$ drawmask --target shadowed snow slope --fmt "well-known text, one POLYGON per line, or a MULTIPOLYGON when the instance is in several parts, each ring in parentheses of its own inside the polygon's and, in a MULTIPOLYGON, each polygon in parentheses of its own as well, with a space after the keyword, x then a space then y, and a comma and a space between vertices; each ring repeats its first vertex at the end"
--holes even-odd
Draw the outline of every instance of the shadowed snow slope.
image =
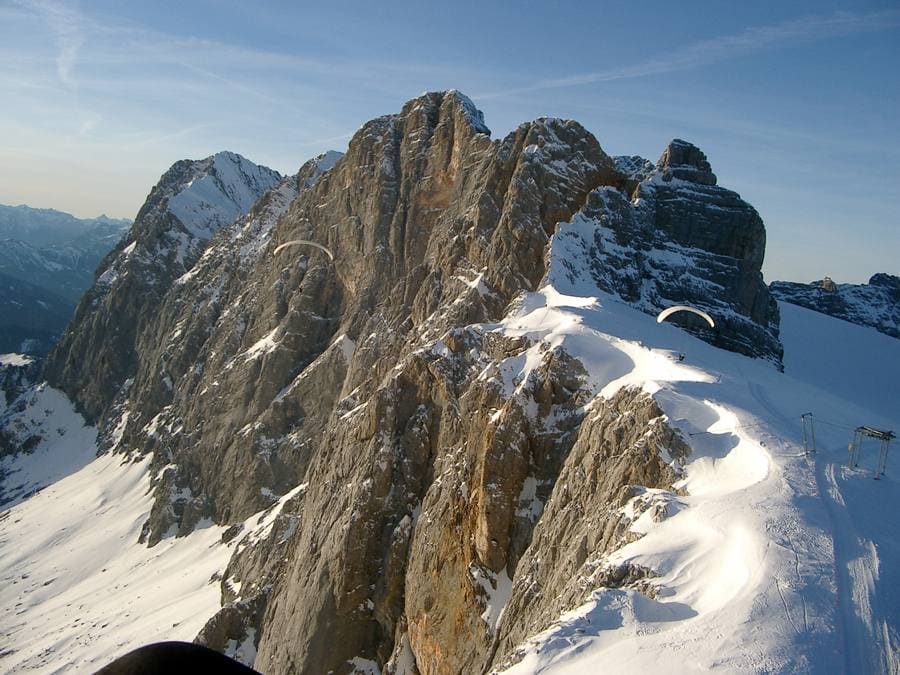
POLYGON ((17 401, 18 405, 8 412, 0 413, 0 427, 14 445, 29 450, 16 456, 8 455, 0 458, 0 509, 7 509, 47 485, 80 469, 95 457, 96 429, 86 425, 63 393, 44 384, 24 393, 17 401))

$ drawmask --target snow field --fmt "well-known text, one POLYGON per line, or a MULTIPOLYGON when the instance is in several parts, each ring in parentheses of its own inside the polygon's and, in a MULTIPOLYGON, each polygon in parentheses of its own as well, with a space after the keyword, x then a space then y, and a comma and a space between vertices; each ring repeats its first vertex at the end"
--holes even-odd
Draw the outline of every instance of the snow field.
MULTIPOLYGON (((608 556, 606 563, 630 562, 654 570, 655 600, 628 589, 597 589, 577 608, 519 647, 523 657, 508 673, 645 672, 649 669, 685 673, 716 668, 734 672, 898 672, 900 588, 900 527, 891 519, 900 503, 900 490, 891 475, 873 482, 874 445, 869 448, 869 470, 851 471, 841 465, 855 424, 900 428, 897 388, 900 381, 900 342, 872 330, 782 304, 786 373, 779 373, 770 365, 714 348, 590 288, 568 288, 577 301, 547 287, 526 302, 504 328, 561 344, 586 365, 601 396, 610 396, 623 385, 640 386, 651 393, 693 449, 678 487, 688 492, 677 500, 685 506, 660 523, 639 523, 645 536, 608 556), (815 428, 820 452, 813 458, 804 457, 799 415, 810 410, 822 420, 815 428)), ((900 449, 887 468, 900 475, 900 449)))
POLYGON ((168 538, 151 549, 137 542, 152 503, 147 460, 132 462, 122 455, 103 455, 0 516, 0 635, 6 648, 0 666, 8 672, 92 671, 141 644, 168 639, 192 640, 219 603, 219 585, 210 579, 224 567, 232 551, 219 543, 222 527, 206 527, 183 539, 168 538))
POLYGON ((40 441, 28 452, 20 454, 14 458, 9 456, 0 458, 0 512, 20 502, 36 491, 58 479, 80 469, 94 458, 96 451, 96 429, 85 424, 83 418, 76 412, 63 392, 43 384, 25 394, 26 407, 22 413, 16 415, 6 429, 12 432, 20 443, 26 442, 30 437, 40 437, 40 441))

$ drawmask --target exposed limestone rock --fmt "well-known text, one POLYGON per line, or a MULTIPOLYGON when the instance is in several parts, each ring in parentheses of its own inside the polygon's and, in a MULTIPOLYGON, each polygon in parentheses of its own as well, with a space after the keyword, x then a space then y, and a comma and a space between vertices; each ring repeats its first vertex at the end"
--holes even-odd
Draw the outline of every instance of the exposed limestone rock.
MULTIPOLYGON (((598 584, 637 584, 646 572, 603 568, 598 557, 629 539, 629 520, 645 509, 663 516, 675 500, 662 494, 676 474, 660 455, 686 452, 651 402, 632 392, 585 410, 592 397, 581 365, 561 349, 496 332, 492 325, 545 277, 549 241, 595 259, 592 282, 647 311, 683 299, 728 314, 721 333, 700 336, 725 346, 778 359, 777 324, 759 273, 765 236, 758 215, 734 193, 719 188, 700 150, 675 141, 655 169, 644 162, 615 163, 577 122, 545 118, 522 125, 501 141, 491 141, 480 113, 462 93, 426 93, 392 114, 363 124, 340 159, 320 157, 264 196, 246 218, 219 230, 192 264, 166 267, 160 281, 134 288, 153 307, 107 343, 112 304, 128 301, 99 281, 93 293, 102 309, 84 308, 51 370, 86 411, 103 416, 105 448, 153 454, 155 502, 143 535, 151 546, 165 536, 186 535, 204 517, 231 524, 227 537, 241 537, 221 582, 223 608, 197 638, 221 650, 250 641, 258 650, 254 667, 266 673, 346 673, 357 657, 395 668, 402 659, 423 674, 477 672, 498 661, 517 639, 598 584), (130 350, 105 381, 80 392, 81 383, 123 339, 130 350), (273 256, 277 245, 295 239, 315 241, 335 253, 333 262, 318 249, 295 247, 273 256), (742 330, 760 339, 757 353, 734 336, 742 330), (545 566, 541 551, 554 545, 557 569, 545 566), (101 356, 75 366, 95 341, 101 356), (642 276, 653 272, 647 293, 638 290, 642 276), (695 277, 684 274, 691 260, 698 264, 695 277)), ((107 268, 117 270, 129 254, 124 248, 107 268)))
POLYGON ((717 180, 705 155, 701 150, 692 144, 680 139, 676 139, 671 142, 657 162, 657 166, 663 175, 663 180, 669 180, 675 178, 699 184, 712 186, 716 185, 717 180))
POLYGON ((680 476, 680 462, 687 458, 690 449, 669 424, 653 399, 637 390, 624 390, 608 401, 600 401, 588 413, 533 535, 531 545, 517 569, 512 591, 500 625, 493 663, 499 665, 514 647, 528 637, 545 629, 553 619, 581 604, 592 590, 601 587, 635 587, 652 594, 652 587, 644 584, 648 571, 606 566, 601 562, 605 554, 640 537, 629 527, 647 511, 657 521, 675 513, 679 507, 677 495, 670 489, 680 476))
POLYGON ((34 357, 18 354, 0 355, 0 414, 8 406, 12 404, 28 387, 38 382, 42 364, 41 360, 34 357))
POLYGON ((763 281, 761 271, 765 247, 765 230, 758 213, 735 193, 717 186, 702 152, 683 141, 675 141, 658 162, 658 170, 636 185, 632 202, 618 190, 604 187, 592 191, 584 208, 569 223, 561 224, 556 238, 572 255, 584 259, 585 264, 571 264, 572 270, 590 268, 592 284, 653 315, 673 304, 686 304, 707 310, 718 324, 712 329, 694 315, 679 314, 671 319, 710 343, 738 352, 769 359, 780 366, 782 348, 778 339, 779 311, 763 281))
MULTIPOLYGON (((138 342, 140 356, 124 443, 154 450, 157 468, 174 463, 179 474, 177 498, 193 505, 187 512, 206 513, 224 521, 248 516, 300 482, 337 400, 351 395, 361 402, 373 394, 373 384, 422 339, 439 337, 447 328, 498 317, 515 292, 533 287, 543 273, 542 252, 556 219, 569 216, 600 179, 621 180, 593 137, 575 123, 547 119, 523 126, 501 144, 490 144, 464 96, 429 94, 407 104, 400 115, 380 118, 364 126, 351 143, 346 155, 294 200, 256 259, 241 258, 224 232, 189 274, 178 280, 138 342), (268 257, 276 244, 299 237, 321 242, 335 253, 334 264, 314 250, 291 249, 273 259, 268 257)), ((167 502, 174 492, 163 486, 149 525, 148 540, 154 543, 174 524, 178 533, 191 527, 171 520, 186 511, 167 502)))
MULTIPOLYGON (((569 429, 578 423, 580 367, 562 354, 547 351, 543 366, 524 382, 517 397, 505 400, 498 380, 485 372, 485 365, 504 358, 518 359, 524 347, 493 336, 467 332, 448 337, 447 345, 411 354, 367 403, 348 411, 335 421, 307 475, 309 483, 300 518, 316 513, 317 528, 300 528, 292 544, 290 569, 273 592, 265 635, 261 644, 258 667, 303 672, 334 668, 337 673, 346 661, 358 655, 384 663, 390 655, 398 622, 409 622, 409 640, 417 659, 426 658, 429 644, 451 643, 453 652, 441 657, 462 667, 482 660, 491 640, 480 617, 482 601, 469 569, 501 568, 520 556, 535 520, 517 510, 527 475, 554 476, 570 441, 569 429), (529 404, 564 421, 556 428, 546 428, 538 415, 532 421, 524 410, 529 404), (543 396, 552 382, 558 386, 558 401, 543 396), (566 391, 561 382, 576 383, 575 390, 566 391), (435 602, 443 604, 440 613, 429 610, 435 602)), ((420 662, 422 672, 434 672, 420 662)))
POLYGON ((134 374, 137 360, 136 340, 154 314, 156 308, 176 277, 190 269, 198 257, 204 243, 215 231, 249 210, 262 194, 280 178, 277 173, 231 153, 221 153, 200 161, 182 160, 171 167, 152 190, 128 234, 99 266, 93 287, 82 297, 72 322, 47 361, 45 375, 50 383, 66 392, 90 420, 96 420, 107 408, 126 379, 134 374))
MULTIPOLYGON (((540 364, 519 386, 519 395, 504 402, 497 379, 488 374, 459 397, 463 439, 439 465, 443 469, 422 502, 409 559, 406 586, 406 617, 409 641, 421 673, 470 672, 482 665, 490 652, 492 616, 485 620, 486 604, 485 584, 500 576, 511 577, 531 537, 531 531, 574 438, 584 400, 582 367, 561 352, 545 351, 540 364)), ((506 364, 527 354, 507 356, 506 364)))
POLYGON ((209 620, 194 641, 223 653, 247 665, 252 665, 256 654, 256 634, 254 626, 259 624, 260 611, 263 605, 260 601, 248 603, 236 602, 227 604, 209 620))
POLYGON ((28 451, 41 441, 35 434, 21 434, 11 427, 6 415, 23 410, 26 404, 24 400, 17 400, 30 387, 38 382, 41 368, 41 361, 32 357, 18 354, 0 356, 0 458, 23 451, 28 451))
POLYGON ((793 282, 775 281, 770 284, 770 290, 777 299, 804 307, 860 325, 872 327, 887 335, 900 339, 900 277, 884 273, 879 273, 872 276, 867 284, 837 284, 829 278, 807 284, 793 282))

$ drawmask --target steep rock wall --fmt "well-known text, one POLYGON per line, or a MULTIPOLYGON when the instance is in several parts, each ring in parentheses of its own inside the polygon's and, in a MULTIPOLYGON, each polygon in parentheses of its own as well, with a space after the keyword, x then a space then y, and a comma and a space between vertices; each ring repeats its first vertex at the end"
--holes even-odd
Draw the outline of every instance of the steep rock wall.
POLYGON ((97 420, 104 413, 128 378, 134 375, 137 359, 136 342, 176 277, 190 269, 199 256, 205 242, 220 228, 249 210, 259 197, 279 180, 279 174, 232 153, 223 152, 201 161, 182 160, 171 167, 152 190, 129 232, 103 261, 97 271, 94 284, 83 296, 65 333, 47 359, 44 375, 52 385, 66 392, 88 419, 97 420))
MULTIPOLYGON (((242 538, 222 581, 223 607, 198 638, 218 648, 249 640, 258 650, 255 666, 267 672, 349 672, 363 662, 396 668, 406 648, 422 673, 474 672, 501 662, 514 643, 584 591, 540 564, 541 550, 576 538, 585 545, 560 553, 566 571, 589 579, 583 565, 629 537, 620 509, 625 492, 637 499, 645 488, 666 490, 675 475, 660 453, 683 450, 652 404, 631 393, 598 406, 600 421, 581 423, 594 396, 581 365, 562 349, 503 334, 496 323, 545 278, 547 245, 573 244, 572 254, 594 260, 591 282, 652 313, 665 301, 693 300, 733 317, 735 327, 757 332, 756 354, 778 361, 777 320, 758 277, 765 237, 757 214, 733 193, 718 187, 702 153, 682 142, 671 145, 656 168, 639 161, 615 163, 577 122, 547 118, 522 125, 502 140, 491 142, 479 111, 459 92, 428 93, 407 103, 401 112, 365 123, 334 166, 316 161, 260 199, 247 218, 217 232, 194 263, 170 270, 160 293, 125 341, 134 348, 113 377, 80 393, 82 407, 103 416, 106 448, 153 453, 155 503, 143 535, 150 546, 164 537, 186 535, 205 518, 234 525, 227 536, 242 538), (697 260, 696 289, 681 284, 683 270, 653 252, 676 248, 697 260), (597 490, 566 497, 559 486, 577 484, 569 473, 594 475, 597 490), (508 595, 511 608, 530 604, 536 588, 520 572, 546 591, 546 604, 499 615, 508 595), (273 255, 278 244, 297 239, 316 241, 335 255, 295 246, 273 255), (260 523, 246 533, 239 524, 264 508, 260 523), (642 280, 659 269, 645 294, 642 280), (589 511, 601 515, 579 525, 589 511)), ((112 321, 106 308, 78 318, 53 370, 74 393, 97 361, 67 370, 92 345, 104 353, 120 343, 92 325, 112 321)), ((737 350, 743 346, 734 336, 690 327, 706 339, 737 350)), ((640 575, 625 570, 617 584, 640 575)), ((102 274, 94 293, 104 296, 102 274)))

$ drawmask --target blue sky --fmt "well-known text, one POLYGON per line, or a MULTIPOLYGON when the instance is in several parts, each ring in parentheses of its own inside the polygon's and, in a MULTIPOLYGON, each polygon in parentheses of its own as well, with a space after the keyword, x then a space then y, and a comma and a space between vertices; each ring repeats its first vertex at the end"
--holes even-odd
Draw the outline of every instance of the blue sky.
POLYGON ((609 154, 640 154, 655 161, 670 138, 690 139, 706 152, 722 184, 737 191, 760 211, 769 231, 765 277, 807 281, 828 275, 839 281, 863 282, 876 270, 900 275, 900 6, 895 2, 579 2, 327 3, 157 0, 153 2, 0 0, 0 203, 52 207, 81 215, 133 216, 159 175, 174 161, 229 149, 286 173, 324 149, 343 149, 354 131, 372 116, 398 111, 404 101, 426 90, 459 88, 481 107, 496 139, 520 123, 544 115, 574 118, 592 131, 609 154))

